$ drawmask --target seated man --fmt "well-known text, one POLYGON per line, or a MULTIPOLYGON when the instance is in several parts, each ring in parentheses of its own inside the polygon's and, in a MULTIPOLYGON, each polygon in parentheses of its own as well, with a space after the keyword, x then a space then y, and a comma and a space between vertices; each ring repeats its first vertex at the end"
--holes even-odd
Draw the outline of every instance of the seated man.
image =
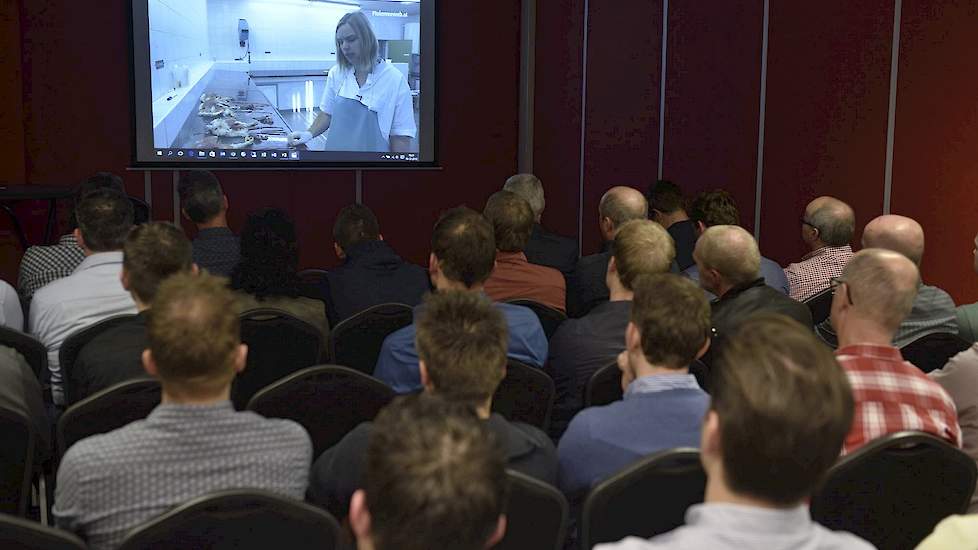
POLYGON ((516 194, 508 191, 498 191, 488 199, 483 213, 493 226, 497 250, 495 267, 485 285, 485 293, 497 302, 518 299, 528 299, 563 312, 566 308, 565 303, 566 289, 564 277, 555 269, 529 263, 523 251, 530 237, 533 225, 533 213, 528 203, 516 194))
POLYGON ((614 238, 614 251, 608 266, 607 285, 610 290, 610 301, 600 304, 580 319, 569 319, 563 322, 551 338, 548 368, 555 382, 556 392, 552 429, 552 433, 558 438, 572 417, 583 407, 583 390, 591 376, 603 367, 611 364, 625 348, 625 332, 629 322, 633 296, 633 285, 641 275, 667 272, 674 256, 673 240, 658 223, 646 220, 634 220, 624 223, 614 238))
MULTIPOLYGON (((958 306, 955 311, 959 337, 970 343, 978 342, 978 303, 972 303, 958 306)), ((974 243, 972 270, 978 275, 978 235, 975 236, 974 243)))
POLYGON ((650 187, 647 195, 650 218, 664 227, 675 242, 677 266, 680 271, 685 270, 694 265, 692 254, 698 234, 696 223, 688 217, 685 207, 685 200, 681 190, 674 182, 667 180, 659 180, 650 187))
POLYGON ((925 431, 960 448, 961 438, 955 405, 950 396, 935 382, 913 365, 903 360, 899 349, 891 345, 894 334, 912 308, 920 281, 918 268, 907 257, 893 251, 868 248, 854 255, 839 278, 835 280, 831 319, 839 339, 836 357, 848 374, 856 405, 855 418, 843 449, 844 453, 850 453, 872 440, 887 434, 908 430, 925 431))
POLYGON ((240 343, 238 314, 234 297, 221 277, 184 273, 173 276, 160 284, 147 325, 149 345, 142 358, 148 373, 162 383, 162 402, 147 418, 111 432, 83 439, 67 451, 58 470, 54 509, 56 526, 80 534, 93 550, 115 549, 133 527, 192 499, 216 491, 231 489, 263 489, 301 500, 306 490, 312 451, 311 441, 303 428, 290 420, 266 419, 252 412, 235 412, 229 399, 231 382, 246 364, 247 347, 240 343))
MULTIPOLYGON (((973 459, 978 461, 978 346, 972 345, 970 348, 952 357, 944 367, 927 373, 931 379, 937 382, 947 392, 954 402, 962 437, 962 449, 973 459)), ((972 514, 978 513, 978 490, 972 497, 968 512, 972 514)))
POLYGON ((133 227, 123 246, 122 286, 129 291, 139 313, 133 318, 98 335, 80 350, 66 382, 76 402, 112 385, 146 375, 142 365, 142 353, 148 346, 146 331, 149 309, 159 286, 167 277, 180 272, 196 271, 192 258, 191 243, 180 229, 168 222, 153 222, 133 227))
MULTIPOLYGON (((444 213, 435 226, 432 238, 432 250, 429 261, 429 273, 434 287, 440 292, 458 290, 480 294, 494 266, 496 250, 492 226, 481 214, 463 206, 444 213)), ((407 393, 423 389, 418 367, 418 355, 415 345, 416 326, 412 324, 389 335, 382 345, 374 375, 392 387, 397 393, 407 393)), ((537 316, 526 307, 499 302, 494 305, 503 313, 508 326, 508 357, 532 366, 542 367, 547 357, 548 343, 537 316)), ((420 306, 414 310, 416 318, 424 306, 420 306)))
POLYGON ((504 535, 506 526, 505 509, 508 499, 508 481, 503 460, 489 430, 466 407, 429 396, 401 397, 378 415, 365 457, 364 488, 355 493, 349 511, 350 525, 356 537, 358 550, 428 550, 433 549, 480 550, 493 547, 504 535))
POLYGON ((320 293, 326 298, 328 319, 331 326, 335 327, 339 322, 373 306, 386 303, 401 303, 412 306, 419 304, 423 296, 430 288, 428 276, 425 270, 419 266, 403 261, 383 239, 377 218, 371 210, 364 205, 354 204, 343 208, 338 215, 333 229, 334 249, 342 264, 328 272, 320 293))
POLYGON ((508 178, 504 185, 503 190, 513 192, 528 202, 533 210, 534 222, 530 238, 524 250, 527 260, 532 263, 557 269, 566 277, 571 276, 580 255, 577 240, 549 232, 541 224, 541 218, 546 206, 543 185, 539 178, 532 174, 518 174, 508 178))
POLYGON ((723 351, 709 410, 702 425, 701 458, 707 477, 705 502, 687 509, 685 526, 647 541, 631 537, 617 543, 598 545, 595 550, 683 549, 738 550, 871 550, 874 546, 848 533, 831 531, 811 521, 808 500, 828 469, 835 463, 853 417, 853 400, 844 372, 808 329, 780 315, 762 315, 746 322, 723 351))
POLYGON ((559 444, 559 486, 572 501, 581 499, 592 486, 645 456, 664 449, 699 446, 700 424, 707 409, 709 398, 689 372, 689 364, 704 353, 709 345, 710 323, 709 305, 700 289, 688 279, 672 274, 642 275, 635 284, 634 302, 625 336, 626 348, 618 357, 618 366, 622 372, 623 400, 609 405, 584 409, 574 417, 559 444))
POLYGON ((201 268, 215 275, 229 277, 240 259, 240 240, 230 229, 227 221, 228 199, 216 177, 209 171, 193 170, 182 173, 178 186, 182 215, 197 226, 197 234, 193 241, 193 261, 201 268))
POLYGON ((76 208, 78 228, 74 232, 75 238, 84 251, 86 258, 71 275, 53 282, 37 291, 31 303, 29 318, 29 332, 37 337, 47 348, 53 401, 57 405, 64 404, 59 356, 62 343, 72 333, 112 316, 137 313, 136 305, 120 281, 123 258, 122 247, 133 221, 133 205, 126 196, 112 189, 101 189, 89 193, 76 208))
POLYGON ((23 332, 24 330, 24 317, 20 297, 15 288, 5 281, 0 280, 0 326, 2 326, 23 332))
MULTIPOLYGON (((426 301, 417 320, 417 345, 420 371, 425 392, 472 407, 502 445, 507 467, 552 484, 556 481, 557 463, 555 450, 549 438, 537 428, 521 423, 507 421, 503 416, 491 412, 493 396, 506 371, 506 323, 501 312, 485 298, 475 293, 455 290, 431 295, 426 301)), ((363 485, 364 458, 369 440, 376 427, 370 423, 363 423, 348 434, 335 446, 325 451, 315 462, 310 483, 309 498, 340 517, 348 508, 350 496, 363 485)))
POLYGON ((803 301, 828 288, 829 280, 840 275, 846 264, 853 254, 850 244, 855 228, 855 217, 852 208, 845 203, 832 197, 824 196, 812 200, 806 208, 802 220, 802 239, 811 251, 799 262, 791 264, 783 270, 789 281, 791 298, 803 301))
POLYGON ((52 448, 52 432, 43 400, 41 386, 30 366, 22 355, 14 349, 0 344, 0 407, 20 414, 28 419, 34 432, 35 438, 34 456, 35 466, 41 465, 50 457, 52 448))

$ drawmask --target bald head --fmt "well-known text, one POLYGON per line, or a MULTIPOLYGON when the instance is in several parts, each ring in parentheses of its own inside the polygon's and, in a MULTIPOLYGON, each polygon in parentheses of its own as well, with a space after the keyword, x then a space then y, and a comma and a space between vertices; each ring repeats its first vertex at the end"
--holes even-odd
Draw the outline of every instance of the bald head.
POLYGON ((918 266, 921 264, 924 251, 924 233, 920 224, 911 218, 897 215, 883 215, 874 219, 865 227, 862 239, 863 248, 880 248, 897 252, 905 256, 918 266))
POLYGON ((739 226, 727 225, 718 225, 707 228, 695 244, 694 258, 702 268, 716 270, 729 286, 736 286, 750 282, 760 277, 760 254, 757 244, 752 235, 739 226))
POLYGON ((894 251, 877 248, 867 248, 854 255, 845 268, 842 276, 847 286, 853 309, 861 317, 876 323, 890 333, 894 333, 910 312, 917 293, 920 280, 918 267, 904 255, 894 251))
POLYGON ((602 218, 608 218, 616 229, 627 221, 639 219, 648 219, 648 204, 644 195, 639 191, 633 188, 625 186, 617 186, 610 189, 603 195, 599 204, 599 213, 602 218))
POLYGON ((855 227, 855 219, 853 210, 849 205, 835 198, 827 196, 823 196, 815 199, 809 203, 805 211, 805 220, 818 230, 818 239, 827 246, 836 247, 849 244, 853 236, 855 227))

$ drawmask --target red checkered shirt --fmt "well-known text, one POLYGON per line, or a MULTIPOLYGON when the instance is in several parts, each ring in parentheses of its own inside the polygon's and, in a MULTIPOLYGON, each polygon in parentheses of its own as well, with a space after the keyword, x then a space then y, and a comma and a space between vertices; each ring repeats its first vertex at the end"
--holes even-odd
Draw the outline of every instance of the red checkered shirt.
POLYGON ((887 434, 908 430, 923 431, 944 439, 960 448, 962 444, 955 403, 942 387, 913 365, 904 360, 897 347, 861 344, 843 347, 836 351, 836 358, 847 373, 852 388, 855 405, 853 424, 843 446, 843 454, 850 453, 872 440, 887 434))
POLYGON ((803 301, 823 290, 828 288, 830 279, 841 275, 844 268, 854 253, 849 245, 839 247, 824 247, 811 252, 803 257, 802 261, 788 265, 784 270, 790 286, 790 297, 799 301, 803 301))

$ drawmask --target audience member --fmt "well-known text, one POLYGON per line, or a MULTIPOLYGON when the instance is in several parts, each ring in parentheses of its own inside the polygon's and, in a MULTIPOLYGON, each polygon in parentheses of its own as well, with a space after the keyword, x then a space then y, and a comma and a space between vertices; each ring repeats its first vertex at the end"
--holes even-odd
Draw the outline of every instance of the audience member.
POLYGON ((19 295, 15 289, 6 281, 0 280, 0 325, 9 328, 19 331, 24 331, 24 317, 19 295))
MULTIPOLYGON (((955 356, 942 368, 928 373, 932 380, 936 381, 948 394, 954 402, 962 437, 962 450, 978 462, 978 343, 955 356)), ((978 491, 972 497, 968 512, 973 513, 978 513, 978 491)))
POLYGON ((328 341, 330 328, 326 316, 324 302, 301 296, 298 270, 298 247, 294 224, 286 213, 279 209, 267 208, 250 213, 241 234, 241 258, 231 275, 230 284, 232 289, 236 290, 241 312, 257 308, 271 308, 281 310, 319 329, 324 343, 328 341))
POLYGON ((160 379, 163 390, 162 402, 148 417, 120 429, 80 441, 68 450, 58 470, 54 515, 58 527, 80 534, 94 550, 115 548, 132 528, 196 497, 219 490, 253 488, 273 491, 301 500, 306 490, 312 450, 310 439, 303 428, 290 420, 266 419, 252 412, 235 412, 229 399, 231 381, 246 364, 247 347, 240 343, 238 312, 234 297, 220 277, 186 274, 173 275, 159 286, 147 325, 149 347, 142 356, 147 373, 160 379))
POLYGON ((629 549, 794 550, 870 550, 874 546, 848 533, 831 531, 811 521, 808 500, 829 468, 835 463, 853 416, 853 398, 844 373, 826 348, 804 327, 781 315, 764 315, 745 322, 721 353, 716 385, 702 428, 701 459, 708 478, 704 503, 687 509, 685 526, 647 541, 629 537, 616 544, 598 545, 596 549, 629 549))
POLYGON ((851 453, 867 442, 887 434, 908 430, 916 430, 930 433, 960 447, 961 439, 954 401, 940 386, 911 364, 903 360, 899 349, 891 345, 894 334, 912 308, 920 283, 919 273, 915 264, 903 255, 889 250, 867 248, 854 255, 839 278, 833 280, 834 295, 830 317, 840 340, 836 357, 847 373, 853 390, 856 411, 853 424, 843 448, 843 453, 851 453))
POLYGON ((322 294, 327 300, 327 312, 331 326, 372 306, 387 303, 401 303, 412 306, 419 304, 423 296, 430 288, 428 276, 425 270, 419 266, 403 261, 383 239, 377 218, 371 210, 363 205, 355 204, 342 208, 333 227, 334 251, 343 264, 328 272, 323 284, 322 294))
MULTIPOLYGON (((416 338, 418 354, 418 367, 425 392, 474 408, 489 430, 501 442, 508 467, 551 484, 556 483, 557 461, 553 444, 545 434, 536 428, 522 423, 508 421, 491 410, 493 396, 506 371, 507 329, 503 313, 484 297, 475 293, 458 290, 448 290, 430 295, 418 316, 416 338)), ((363 486, 364 457, 371 435, 378 433, 379 427, 365 422, 345 436, 338 444, 324 452, 314 465, 310 487, 310 498, 340 516, 348 509, 349 500, 354 491, 363 486)))
POLYGON ((193 241, 193 260, 200 268, 216 275, 229 277, 240 260, 240 240, 230 229, 227 222, 228 200, 218 180, 211 172, 202 170, 192 170, 183 173, 178 184, 178 192, 183 216, 195 224, 197 228, 197 234, 193 241))
POLYGON ((52 432, 44 405, 41 386, 35 374, 23 356, 12 348, 0 344, 0 408, 18 413, 28 420, 34 433, 35 440, 34 455, 35 465, 43 464, 50 456, 52 445, 52 432))
POLYGON ((532 174, 518 174, 508 178, 502 189, 517 194, 529 203, 533 211, 534 217, 534 223, 530 238, 524 250, 526 256, 529 262, 557 269, 567 278, 572 274, 579 258, 579 249, 577 240, 547 231, 541 224, 541 218, 545 208, 545 199, 543 185, 539 178, 532 174))
POLYGON ((565 311, 566 286, 564 278, 556 269, 529 263, 523 251, 530 237, 533 225, 533 212, 529 204, 517 194, 507 191, 499 191, 489 197, 483 213, 493 227, 497 251, 494 269, 485 284, 485 293, 495 301, 522 299, 531 300, 561 311, 565 311))
POLYGON ((123 259, 122 247, 133 221, 133 205, 126 196, 114 189, 101 189, 88 193, 76 207, 77 227, 73 233, 86 257, 71 275, 57 280, 43 287, 36 292, 31 303, 29 318, 29 332, 35 335, 47 348, 53 401, 57 405, 64 404, 59 354, 62 343, 72 333, 112 316, 137 313, 136 305, 120 281, 123 259))
POLYGON ((568 279, 567 290, 567 312, 569 317, 577 318, 583 316, 600 303, 608 300, 610 295, 606 282, 607 267, 611 257, 611 249, 615 233, 625 222, 633 220, 643 220, 648 218, 648 204, 641 192, 626 186, 617 186, 608 190, 602 197, 599 204, 599 227, 603 241, 602 249, 599 253, 583 257, 579 260, 572 276, 568 279))
POLYGON ((353 497, 349 515, 351 527, 356 537, 358 550, 426 550, 433 549, 480 550, 493 547, 504 536, 506 525, 505 509, 508 499, 508 480, 498 446, 484 425, 466 408, 429 396, 402 397, 379 414, 366 452, 364 485, 353 497))
POLYGON ((915 550, 978 550, 978 515, 955 515, 947 517, 938 524, 932 533, 917 546, 915 550))
MULTIPOLYGON (((112 385, 146 375, 142 365, 142 354, 148 345, 146 330, 149 309, 159 286, 167 277, 180 272, 196 270, 192 261, 191 244, 182 231, 170 222, 153 222, 137 226, 130 232, 123 246, 123 261, 121 275, 122 286, 130 293, 138 311, 136 316, 98 335, 81 349, 70 372, 66 373, 66 382, 75 400, 80 400, 112 385)), ((73 404, 69 399, 67 405, 73 404)))
POLYGON ((680 271, 685 270, 694 265, 692 254, 698 234, 695 222, 689 218, 685 208, 685 200, 681 190, 674 182, 667 180, 659 180, 650 187, 647 195, 650 218, 664 227, 675 242, 677 266, 680 271))
MULTIPOLYGON (((698 236, 702 234, 707 228, 720 225, 740 226, 740 215, 733 197, 725 191, 717 190, 698 194, 690 206, 690 217, 696 225, 698 236)), ((790 290, 788 281, 783 270, 779 264, 765 257, 760 256, 760 276, 764 278, 764 283, 788 296, 790 290)), ((689 277, 694 281, 698 282, 700 277, 699 269, 695 264, 683 271, 683 275, 689 277)), ((714 295, 708 294, 709 299, 716 299, 714 295)))
POLYGON ((802 239, 811 251, 799 262, 791 264, 783 270, 789 281, 790 295, 793 299, 803 301, 828 288, 830 278, 840 276, 843 269, 853 254, 850 244, 855 228, 855 217, 852 208, 844 202, 829 196, 822 196, 811 201, 806 208, 801 223, 802 239))
MULTIPOLYGON (((968 342, 973 343, 978 341, 978 302, 970 304, 963 305, 956 307, 956 320, 958 328, 958 336, 968 342)), ((978 236, 976 236, 974 241, 973 258, 973 270, 978 274, 978 236)))
MULTIPOLYGON (((710 324, 710 308, 700 288, 687 279, 674 274, 642 275, 634 284, 634 303, 625 335, 626 348, 616 359, 622 374, 623 400, 604 406, 585 409, 574 417, 559 444, 559 485, 571 500, 578 500, 594 485, 643 457, 658 451, 678 447, 697 447, 700 439, 700 425, 710 400, 689 371, 689 364, 703 354, 709 346, 710 324)), ((619 236, 628 229, 632 222, 619 231, 619 236)))
POLYGON ((645 220, 632 220, 624 224, 615 236, 612 256, 608 264, 607 285, 610 291, 610 300, 598 305, 583 317, 564 321, 551 338, 548 366, 556 385, 556 395, 551 433, 559 437, 570 420, 583 406, 583 390, 590 377, 601 368, 611 364, 626 347, 625 333, 631 314, 633 295, 633 285, 641 275, 667 272, 674 256, 673 242, 666 231, 656 222, 645 220))
POLYGON ((86 195, 100 189, 112 189, 124 194, 124 184, 119 176, 106 172, 99 172, 80 184, 75 191, 72 211, 69 222, 69 232, 61 237, 56 245, 44 246, 31 246, 25 252, 20 263, 18 281, 19 293, 29 301, 38 289, 54 281, 71 275, 87 256, 76 239, 77 217, 75 210, 86 195))
MULTIPOLYGON (((457 290, 480 294, 495 264, 496 248, 492 225, 479 213, 463 206, 444 213, 434 227, 429 262, 429 274, 437 292, 457 290)), ((415 344, 416 325, 412 324, 389 335, 383 343, 373 375, 388 384, 399 394, 421 390, 422 386, 418 365, 418 355, 415 344)), ((518 361, 541 368, 547 357, 548 345, 546 336, 536 315, 526 307, 499 302, 495 305, 505 317, 508 327, 508 356, 518 361)), ((424 306, 414 309, 416 318, 424 306)))

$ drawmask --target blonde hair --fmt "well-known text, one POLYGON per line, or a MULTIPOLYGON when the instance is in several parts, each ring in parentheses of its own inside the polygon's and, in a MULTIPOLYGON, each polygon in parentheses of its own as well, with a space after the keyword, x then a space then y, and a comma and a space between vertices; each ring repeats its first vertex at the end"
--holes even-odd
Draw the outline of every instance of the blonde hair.
POLYGON ((614 238, 614 256, 619 278, 623 286, 628 289, 633 289, 636 279, 640 276, 667 272, 675 256, 675 247, 673 239, 663 227, 654 221, 646 220, 632 220, 623 224, 614 238))
POLYGON ((715 269, 729 284, 736 286, 750 282, 760 277, 760 253, 755 240, 748 232, 738 226, 728 225, 717 225, 708 228, 697 241, 696 247, 697 255, 706 268, 715 269))
MULTIPOLYGON (((360 58, 365 66, 372 67, 379 57, 379 44, 371 25, 365 15, 361 11, 349 12, 341 18, 336 26, 336 34, 342 25, 349 25, 360 40, 363 54, 360 58)), ((342 46, 338 36, 335 36, 337 64, 345 70, 354 68, 341 51, 342 46)))

